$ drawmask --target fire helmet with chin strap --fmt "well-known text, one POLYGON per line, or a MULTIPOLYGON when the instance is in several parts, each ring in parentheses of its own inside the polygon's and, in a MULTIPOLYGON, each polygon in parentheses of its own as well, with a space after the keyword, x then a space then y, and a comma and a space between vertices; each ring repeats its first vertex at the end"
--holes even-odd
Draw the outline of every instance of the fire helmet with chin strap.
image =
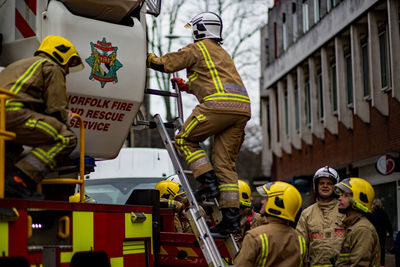
POLYGON ((341 195, 345 192, 352 193, 352 197, 349 200, 352 209, 359 210, 365 213, 370 213, 371 209, 372 203, 375 197, 375 192, 371 184, 367 181, 361 178, 352 177, 345 179, 341 182, 335 185, 334 189, 337 195, 341 195))
POLYGON ((333 184, 334 185, 339 182, 340 177, 339 176, 336 170, 328 166, 324 166, 316 171, 313 178, 313 186, 314 190, 318 196, 318 180, 321 178, 328 178, 332 180, 333 184))
POLYGON ((213 12, 202 12, 193 17, 190 22, 184 26, 188 28, 192 27, 192 33, 194 41, 197 41, 205 39, 215 39, 219 42, 223 40, 222 35, 223 24, 221 17, 217 14, 213 12))
POLYGON ((293 185, 279 181, 268 183, 262 186, 257 187, 256 189, 259 194, 267 199, 265 210, 266 214, 286 220, 294 222, 297 214, 301 207, 302 203, 302 198, 300 193, 293 185))
POLYGON ((51 35, 45 37, 37 50, 34 54, 35 56, 41 53, 43 53, 47 55, 53 59, 55 63, 56 63, 63 67, 67 64, 69 64, 70 72, 74 72, 82 70, 84 66, 76 48, 69 40, 61 36, 51 35))
POLYGON ((239 191, 239 195, 240 207, 243 208, 250 208, 252 207, 251 196, 251 190, 248 184, 242 180, 238 180, 239 191))

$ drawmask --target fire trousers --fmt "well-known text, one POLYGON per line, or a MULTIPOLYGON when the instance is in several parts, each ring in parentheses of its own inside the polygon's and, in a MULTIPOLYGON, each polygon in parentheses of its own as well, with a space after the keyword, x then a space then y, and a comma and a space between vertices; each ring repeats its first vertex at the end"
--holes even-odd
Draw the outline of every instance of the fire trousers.
POLYGON ((239 208, 238 176, 236 172, 235 163, 242 144, 244 139, 244 129, 249 118, 247 116, 229 113, 225 113, 217 112, 213 109, 198 105, 193 109, 192 114, 188 117, 179 133, 175 136, 175 145, 178 150, 184 157, 193 172, 195 178, 209 171, 214 170, 216 175, 219 186, 220 196, 219 203, 222 208, 239 208), (210 136, 214 136, 213 150, 212 155, 212 164, 205 151, 200 147, 199 143, 205 140, 210 136))
MULTIPOLYGON (((15 166, 22 171, 38 184, 46 175, 50 171, 61 161, 73 151, 77 143, 77 139, 75 135, 72 131, 68 130, 66 125, 53 117, 49 116, 26 109, 21 110, 6 112, 6 126, 7 130, 16 133, 16 138, 11 141, 15 147, 24 145, 32 147, 31 151, 17 162, 15 166)), ((8 154, 14 151, 7 151, 8 154)))

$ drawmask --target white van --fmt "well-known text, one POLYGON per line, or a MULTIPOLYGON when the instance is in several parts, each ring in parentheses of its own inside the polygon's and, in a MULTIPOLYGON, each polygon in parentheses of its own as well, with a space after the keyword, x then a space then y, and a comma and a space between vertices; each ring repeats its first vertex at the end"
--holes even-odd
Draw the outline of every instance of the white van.
POLYGON ((85 192, 91 197, 95 199, 97 203, 112 204, 125 204, 134 189, 152 189, 160 181, 164 180, 175 173, 171 160, 166 149, 146 148, 122 148, 118 156, 113 160, 96 161, 96 166, 94 172, 86 176, 85 187, 85 192))

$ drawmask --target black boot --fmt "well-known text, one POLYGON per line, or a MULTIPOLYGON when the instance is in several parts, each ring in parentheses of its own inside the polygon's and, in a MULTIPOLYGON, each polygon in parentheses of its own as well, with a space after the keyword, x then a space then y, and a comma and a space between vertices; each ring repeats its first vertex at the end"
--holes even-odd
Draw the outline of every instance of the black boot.
POLYGON ((42 200, 43 198, 42 194, 36 192, 36 184, 33 180, 20 170, 18 168, 14 168, 11 172, 6 175, 5 180, 5 197, 11 197, 24 199, 35 200, 42 200))
POLYGON ((195 196, 197 200, 198 201, 202 201, 206 199, 210 199, 217 198, 219 194, 218 186, 215 175, 213 171, 209 171, 197 177, 197 182, 198 180, 201 184, 200 188, 195 192, 195 196))
POLYGON ((239 209, 237 208, 222 208, 221 211, 223 217, 221 222, 217 225, 211 228, 210 231, 214 233, 219 233, 223 235, 233 234, 237 234, 241 232, 240 219, 239 209))

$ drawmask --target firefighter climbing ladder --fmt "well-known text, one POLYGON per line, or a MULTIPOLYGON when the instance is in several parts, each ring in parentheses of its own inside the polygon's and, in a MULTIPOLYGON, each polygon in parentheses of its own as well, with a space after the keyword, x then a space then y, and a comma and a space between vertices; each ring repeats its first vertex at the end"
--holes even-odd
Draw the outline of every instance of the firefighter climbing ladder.
MULTIPOLYGON (((205 219, 202 215, 199 205, 189 184, 186 175, 187 171, 184 170, 180 162, 178 154, 168 133, 165 125, 172 125, 169 123, 163 123, 161 116, 158 114, 154 116, 154 121, 165 146, 168 151, 174 167, 180 179, 183 188, 190 203, 190 207, 186 213, 196 236, 205 258, 209 266, 218 267, 226 265, 219 252, 214 239, 219 238, 224 239, 226 246, 233 260, 239 250, 233 235, 226 236, 212 235, 209 229, 205 219)), ((175 93, 157 90, 146 89, 146 93, 150 94, 159 95, 177 98, 179 116, 178 121, 179 126, 181 126, 183 121, 181 96, 178 89, 175 93)), ((214 198, 213 205, 213 215, 214 221, 218 222, 222 216, 218 209, 218 201, 214 198)))

